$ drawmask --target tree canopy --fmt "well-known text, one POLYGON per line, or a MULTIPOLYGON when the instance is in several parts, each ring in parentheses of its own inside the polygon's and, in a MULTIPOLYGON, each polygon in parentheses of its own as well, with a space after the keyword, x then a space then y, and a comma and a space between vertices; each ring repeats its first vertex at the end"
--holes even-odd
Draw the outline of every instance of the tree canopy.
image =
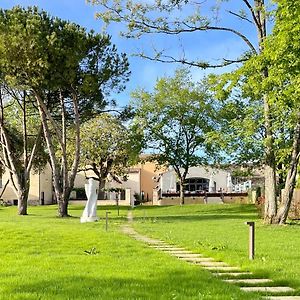
POLYGON ((207 158, 205 155, 210 152, 211 146, 208 142, 210 132, 214 131, 214 123, 213 119, 214 111, 211 98, 204 84, 197 84, 191 80, 190 74, 187 70, 179 69, 173 77, 165 77, 158 80, 152 93, 142 90, 138 90, 133 93, 134 105, 137 109, 136 122, 144 129, 144 137, 146 146, 151 149, 156 161, 161 164, 173 167, 181 183, 181 192, 182 204, 184 202, 183 186, 189 167, 205 163, 207 158))
POLYGON ((141 144, 140 140, 134 131, 124 126, 120 120, 115 116, 105 113, 103 113, 98 116, 84 123, 81 128, 81 144, 80 169, 85 171, 92 170, 99 180, 99 196, 103 189, 109 173, 114 178, 118 180, 119 176, 123 177, 128 171, 128 168, 136 162, 140 153, 141 148, 141 144))
POLYGON ((15 6, 12 10, 0 10, 0 72, 4 80, 11 86, 26 91, 33 97, 40 116, 53 174, 53 181, 56 198, 59 205, 59 216, 67 216, 68 199, 73 186, 79 162, 80 146, 80 115, 86 117, 102 109, 106 102, 109 91, 122 89, 128 77, 128 62, 125 54, 119 55, 115 46, 111 45, 109 36, 86 31, 85 29, 76 24, 53 17, 35 7, 23 8, 15 6), (68 130, 71 126, 75 132, 75 142, 76 148, 70 165, 66 150, 68 130))

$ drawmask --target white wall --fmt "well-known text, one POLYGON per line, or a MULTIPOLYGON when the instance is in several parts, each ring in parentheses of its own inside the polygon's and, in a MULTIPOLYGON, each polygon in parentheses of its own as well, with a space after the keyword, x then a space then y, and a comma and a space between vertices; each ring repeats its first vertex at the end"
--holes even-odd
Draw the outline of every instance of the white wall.
MULTIPOLYGON (((205 178, 209 180, 212 174, 212 178, 216 183, 216 188, 217 192, 220 188, 225 189, 226 189, 227 181, 227 172, 223 170, 214 169, 209 167, 190 167, 186 179, 196 177, 205 178)), ((163 192, 168 192, 166 191, 175 192, 176 190, 176 186, 177 178, 176 174, 174 170, 171 170, 164 173, 163 174, 161 180, 161 188, 163 192)))

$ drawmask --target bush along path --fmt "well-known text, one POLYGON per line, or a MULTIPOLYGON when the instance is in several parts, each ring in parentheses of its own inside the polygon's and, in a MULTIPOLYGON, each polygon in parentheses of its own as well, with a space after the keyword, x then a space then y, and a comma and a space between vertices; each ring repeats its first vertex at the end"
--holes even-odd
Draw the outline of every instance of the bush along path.
POLYGON ((122 227, 122 231, 139 241, 143 242, 155 249, 166 252, 173 256, 190 263, 196 264, 209 271, 215 276, 216 276, 226 283, 238 285, 240 289, 246 292, 256 292, 264 296, 264 299, 276 300, 300 300, 300 296, 290 296, 296 291, 292 288, 287 286, 277 286, 271 279, 265 278, 256 278, 255 274, 248 271, 243 271, 238 267, 228 265, 225 262, 217 261, 210 257, 205 257, 201 254, 192 252, 181 247, 177 247, 160 240, 147 237, 138 233, 132 228, 133 216, 130 210, 127 217, 129 223, 122 227))

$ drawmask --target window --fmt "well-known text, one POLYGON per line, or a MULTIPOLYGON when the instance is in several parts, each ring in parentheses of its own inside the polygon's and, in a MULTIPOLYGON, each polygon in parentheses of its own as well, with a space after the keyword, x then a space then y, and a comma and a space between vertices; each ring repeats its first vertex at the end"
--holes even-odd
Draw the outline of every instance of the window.
MULTIPOLYGON (((185 180, 185 185, 184 190, 187 192, 197 192, 208 191, 209 187, 209 179, 203 178, 199 178, 195 177, 197 178, 189 178, 185 180)), ((177 193, 180 189, 179 183, 178 182, 177 185, 177 193)))

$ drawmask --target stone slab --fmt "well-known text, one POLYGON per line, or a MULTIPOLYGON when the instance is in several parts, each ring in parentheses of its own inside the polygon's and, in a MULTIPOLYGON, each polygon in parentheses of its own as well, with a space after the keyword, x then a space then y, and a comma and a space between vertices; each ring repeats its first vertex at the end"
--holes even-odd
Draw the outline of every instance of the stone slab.
POLYGON ((218 272, 213 273, 214 276, 231 276, 236 277, 246 275, 253 275, 253 273, 249 272, 220 272, 222 273, 218 272))
POLYGON ((137 238, 136 239, 147 243, 150 244, 156 244, 161 243, 157 240, 153 239, 138 235, 133 237, 137 238))
POLYGON ((294 290, 294 289, 289 287, 283 286, 275 286, 273 287, 241 287, 240 289, 246 292, 265 292, 276 293, 293 292, 294 290))
POLYGON ((199 261, 198 265, 199 263, 201 266, 210 267, 229 267, 229 265, 223 262, 207 261, 208 262, 199 261))
POLYGON ((176 254, 181 255, 179 254, 187 255, 185 254, 191 255, 195 254, 190 251, 186 250, 180 250, 166 249, 167 250, 162 250, 170 254, 176 254))
POLYGON ((236 271, 240 271, 241 270, 237 267, 225 266, 204 266, 202 267, 206 269, 206 270, 213 271, 228 271, 232 272, 236 271))
POLYGON ((151 246, 149 247, 164 251, 187 251, 183 248, 168 246, 161 246, 153 245, 155 246, 151 246))
POLYGON ((169 254, 170 254, 177 257, 182 258, 186 258, 188 259, 199 258, 203 256, 199 254, 187 253, 189 252, 183 253, 173 252, 169 252, 169 254))
POLYGON ((198 264, 199 263, 205 262, 209 262, 213 259, 210 258, 196 257, 178 257, 179 259, 189 262, 198 264))
POLYGON ((261 279, 249 278, 251 279, 247 278, 249 279, 225 279, 222 281, 229 283, 234 283, 232 284, 239 283, 256 284, 269 283, 273 281, 270 279, 263 278, 261 279))
POLYGON ((212 258, 204 257, 180 257, 178 256, 176 257, 187 262, 189 262, 194 263, 198 265, 198 264, 207 263, 212 263, 213 261, 213 259, 212 258))

